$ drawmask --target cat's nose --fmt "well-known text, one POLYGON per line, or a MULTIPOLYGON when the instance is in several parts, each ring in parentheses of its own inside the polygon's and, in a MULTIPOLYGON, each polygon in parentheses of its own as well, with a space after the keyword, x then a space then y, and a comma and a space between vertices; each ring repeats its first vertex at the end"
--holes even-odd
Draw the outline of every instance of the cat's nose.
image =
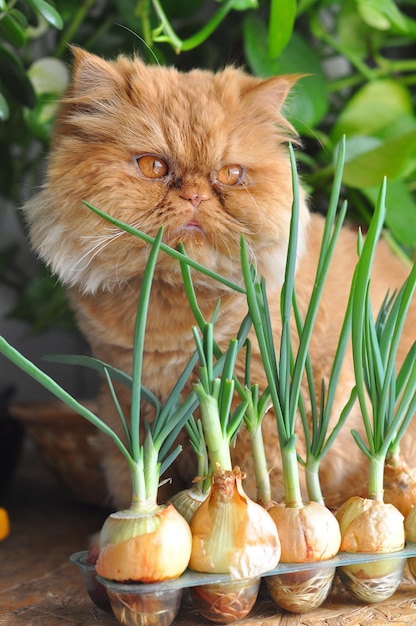
POLYGON ((191 204, 195 209, 199 207, 200 203, 209 199, 209 195, 206 193, 198 193, 190 191, 189 192, 185 192, 181 194, 181 197, 190 202, 191 204))

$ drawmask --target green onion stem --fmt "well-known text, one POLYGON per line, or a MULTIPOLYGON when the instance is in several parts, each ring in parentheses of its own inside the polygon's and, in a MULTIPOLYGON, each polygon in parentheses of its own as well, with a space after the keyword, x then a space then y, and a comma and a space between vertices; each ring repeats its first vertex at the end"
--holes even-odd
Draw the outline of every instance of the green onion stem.
MULTIPOLYGON (((184 262, 208 277, 213 279, 227 287, 240 293, 244 293, 244 289, 239 285, 216 273, 195 261, 185 254, 183 254, 167 245, 162 242, 160 245, 160 249, 172 257, 184 262)), ((133 227, 128 224, 109 215, 85 201, 83 201, 85 206, 98 215, 107 221, 128 233, 133 235, 150 244, 154 244, 155 238, 133 227)))
POLYGON ((162 238, 163 230, 161 227, 152 247, 145 270, 139 297, 134 331, 133 350, 132 379, 131 402, 131 425, 132 455, 134 460, 137 461, 140 453, 140 420, 141 388, 142 370, 145 332, 150 294, 154 272, 162 238))
POLYGON ((332 368, 326 403, 325 390, 322 386, 319 411, 314 386, 314 380, 309 352, 309 347, 321 297, 335 247, 346 214, 347 204, 343 203, 339 214, 336 218, 342 181, 343 166, 345 159, 345 137, 339 145, 333 185, 326 219, 314 285, 304 322, 296 298, 295 282, 296 250, 298 233, 299 199, 294 153, 290 146, 293 184, 293 204, 285 278, 281 294, 281 309, 282 327, 279 357, 275 353, 264 278, 260 281, 256 278, 254 270, 250 265, 247 249, 243 238, 241 248, 242 266, 247 299, 258 341, 275 413, 282 458, 285 489, 285 500, 293 505, 299 501, 300 491, 294 487, 297 477, 295 440, 295 425, 298 409, 301 414, 307 450, 306 461, 301 461, 303 465, 308 464, 307 480, 314 499, 321 501, 322 495, 319 483, 319 463, 342 426, 355 400, 355 394, 351 395, 332 433, 327 437, 330 416, 332 411, 337 383, 348 343, 351 323, 352 297, 350 297, 332 368), (309 387, 312 411, 312 434, 309 433, 309 426, 300 386, 305 374, 309 387), (294 354, 289 322, 293 312, 295 317, 299 340, 298 351, 294 354))
POLYGON ((197 458, 197 475, 198 479, 196 483, 197 488, 203 493, 207 493, 209 491, 211 483, 210 476, 210 468, 209 461, 202 424, 201 420, 196 420, 192 414, 185 425, 192 446, 197 458))
POLYGON ((376 454, 371 456, 369 460, 369 468, 368 491, 368 498, 382 502, 383 500, 383 488, 384 472, 385 454, 376 455, 376 454))
POLYGON ((271 487, 263 437, 262 431, 261 422, 254 428, 248 430, 252 453, 256 483, 257 497, 257 501, 264 506, 266 506, 270 504, 272 500, 271 487))
POLYGON ((291 376, 293 354, 290 333, 290 318, 294 288, 294 277, 296 265, 299 210, 299 197, 295 158, 292 146, 289 146, 292 171, 293 203, 284 283, 281 294, 281 306, 282 328, 280 351, 278 359, 275 349, 264 278, 259 282, 252 264, 250 265, 248 252, 244 237, 241 241, 241 261, 248 306, 257 338, 268 384, 268 388, 275 414, 280 447, 282 456, 282 465, 286 506, 302 506, 296 448, 295 422, 301 386, 292 392, 293 383, 291 376))
MULTIPOLYGON (((245 343, 246 347, 245 384, 244 387, 235 375, 234 378, 235 388, 242 402, 248 404, 244 415, 244 419, 249 435, 252 450, 257 492, 257 500, 264 505, 271 503, 271 487, 265 452, 261 425, 264 414, 269 408, 269 393, 264 393, 259 402, 258 395, 258 385, 251 386, 250 382, 251 360, 251 341, 247 338, 245 343)), ((182 276, 189 302, 195 318, 201 331, 203 331, 207 323, 203 316, 198 304, 193 286, 189 264, 181 261, 182 276)), ((217 359, 223 354, 217 343, 213 341, 212 349, 217 359)), ((212 323, 216 319, 219 309, 220 301, 213 314, 212 323)), ((179 249, 182 254, 186 254, 183 244, 179 244, 179 249)))
POLYGON ((305 477, 308 496, 310 500, 324 505, 324 499, 320 483, 319 475, 320 463, 320 459, 315 457, 310 451, 307 454, 306 461, 304 465, 305 471, 305 477))
MULTIPOLYGON (((132 496, 131 507, 137 511, 142 511, 144 507, 148 506, 149 504, 146 497, 146 486, 143 459, 140 457, 137 461, 133 461, 133 464, 130 465, 130 472, 132 484, 132 496)), ((151 502, 150 506, 153 507, 155 504, 154 498, 151 498, 151 502)))
MULTIPOLYGON (((343 203, 337 222, 336 215, 342 181, 342 176, 345 158, 345 136, 339 144, 333 184, 324 229, 324 230, 313 289, 300 336, 300 340, 292 375, 292 382, 290 391, 291 397, 291 406, 297 406, 297 400, 300 394, 300 388, 313 329, 318 311, 320 301, 337 240, 346 215, 347 203, 343 203)), ((293 304, 294 288, 290 304, 293 304)))
POLYGON ((301 495, 299 475, 296 447, 296 435, 292 435, 281 450, 283 471, 285 502, 286 506, 290 508, 299 508, 303 506, 302 495, 301 495))
POLYGON ((415 343, 410 350, 396 376, 396 360, 399 343, 410 303, 416 287, 416 263, 413 267, 397 296, 389 299, 387 295, 374 322, 369 293, 370 277, 375 247, 381 232, 385 216, 386 181, 384 180, 365 241, 359 240, 359 258, 355 272, 355 285, 352 312, 352 343, 356 388, 367 440, 366 444, 356 430, 352 433, 357 444, 370 461, 368 490, 370 498, 378 499, 382 498, 383 482, 383 468, 388 454, 398 455, 400 440, 414 415, 416 408, 416 386, 415 343), (367 396, 370 400, 371 418, 367 405, 367 396))
POLYGON ((245 374, 245 383, 244 388, 237 378, 235 379, 237 392, 242 400, 246 402, 247 407, 244 416, 244 420, 247 430, 249 436, 253 459, 253 463, 256 482, 257 500, 262 506, 267 507, 271 504, 272 500, 270 477, 267 463, 262 430, 262 424, 263 418, 267 411, 271 408, 270 395, 267 388, 259 398, 259 388, 258 384, 251 384, 251 341, 247 338, 246 345, 245 374))
POLYGON ((128 450, 121 440, 113 430, 108 427, 106 423, 97 416, 90 410, 75 399, 67 392, 54 380, 12 346, 0 335, 0 352, 20 369, 26 373, 33 379, 39 383, 68 406, 90 422, 97 428, 110 437, 131 467, 134 463, 128 450))
POLYGON ((224 434, 221 427, 221 423, 217 399, 206 392, 202 383, 198 382, 193 386, 198 396, 205 439, 211 464, 214 470, 218 463, 223 470, 232 470, 232 466, 230 450, 230 443, 228 439, 224 434))
POLYGON ((371 420, 367 409, 364 372, 364 357, 362 345, 365 328, 364 305, 367 301, 371 267, 373 262, 376 244, 379 238, 386 211, 385 207, 386 181, 384 180, 380 193, 364 244, 360 244, 362 248, 360 252, 360 257, 356 267, 355 278, 356 282, 354 290, 352 316, 352 341, 354 369, 358 398, 366 429, 367 436, 369 439, 369 445, 372 445, 371 428, 371 420))
POLYGON ((202 341, 195 326, 193 330, 200 361, 198 382, 194 384, 194 389, 199 399, 202 425, 210 463, 214 473, 219 465, 222 470, 232 470, 230 446, 242 422, 248 402, 243 402, 232 412, 232 405, 235 385, 233 380, 235 363, 239 347, 239 339, 232 338, 229 342, 229 347, 216 363, 222 362, 221 378, 216 377, 215 368, 213 364, 215 343, 213 336, 213 323, 207 323, 203 330, 202 341))
POLYGON ((344 202, 334 228, 336 212, 341 188, 343 167, 345 159, 345 137, 340 144, 336 161, 334 181, 330 198, 314 285, 305 320, 303 321, 295 292, 293 300, 293 308, 300 344, 294 370, 294 378, 297 370, 297 385, 301 383, 302 370, 298 365, 304 363, 311 408, 311 420, 308 419, 302 396, 300 395, 299 409, 305 437, 306 451, 306 459, 299 459, 305 470, 308 495, 311 500, 324 503, 319 481, 319 467, 322 459, 329 449, 346 420, 356 399, 355 389, 353 390, 340 415, 338 420, 328 436, 328 430, 333 409, 338 382, 351 332, 352 300, 354 289, 354 279, 351 284, 350 293, 326 389, 322 380, 320 398, 317 397, 313 368, 308 348, 313 327, 320 299, 338 236, 346 215, 347 204, 344 202))

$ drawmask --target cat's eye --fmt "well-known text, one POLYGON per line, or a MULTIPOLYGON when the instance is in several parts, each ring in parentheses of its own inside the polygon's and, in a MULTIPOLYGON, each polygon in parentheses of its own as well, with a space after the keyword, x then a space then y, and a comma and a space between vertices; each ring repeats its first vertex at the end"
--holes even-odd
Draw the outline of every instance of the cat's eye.
POLYGON ((168 174, 169 170, 168 163, 167 165, 166 161, 159 157, 154 155, 144 155, 136 158, 136 162, 141 172, 146 178, 155 179, 159 179, 164 177, 168 174))
POLYGON ((216 177, 219 182, 224 185, 233 186, 238 184, 242 182, 244 175, 244 169, 241 165, 233 164, 231 165, 227 165, 218 170, 216 177))

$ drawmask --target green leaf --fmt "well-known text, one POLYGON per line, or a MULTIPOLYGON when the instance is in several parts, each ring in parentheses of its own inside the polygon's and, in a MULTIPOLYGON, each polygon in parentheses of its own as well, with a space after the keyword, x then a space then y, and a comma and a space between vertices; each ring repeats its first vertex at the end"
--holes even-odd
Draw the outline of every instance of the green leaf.
POLYGON ((0 38, 6 41, 16 48, 22 47, 26 41, 26 36, 25 27, 22 27, 19 18, 15 15, 21 13, 17 11, 11 11, 0 17, 0 38))
POLYGON ((337 142, 344 134, 349 138, 356 135, 386 137, 392 136, 396 131, 398 135, 403 131, 404 125, 416 127, 416 121, 413 110, 412 95, 406 87, 397 81, 389 79, 371 81, 360 89, 348 102, 340 114, 331 134, 332 141, 337 142))
POLYGON ((270 59, 267 46, 267 34, 265 26, 261 19, 256 15, 251 15, 244 20, 243 28, 244 44, 247 61, 252 70, 256 75, 266 77, 290 73, 307 75, 298 81, 292 90, 286 113, 291 122, 299 132, 308 135, 315 126, 323 119, 327 111, 329 102, 326 82, 319 58, 315 52, 301 37, 298 33, 294 32, 290 41, 278 59, 270 59))
POLYGON ((34 62, 30 67, 27 72, 37 94, 54 94, 58 95, 62 94, 69 84, 69 72, 65 63, 61 60, 50 57, 44 57, 34 62))
POLYGON ((6 100, 1 92, 0 93, 0 121, 4 121, 8 119, 10 114, 10 111, 6 100))
POLYGON ((269 23, 268 30, 268 40, 269 56, 272 58, 278 57, 289 42, 292 35, 294 25, 297 11, 297 0, 286 0, 283 2, 280 0, 271 0, 269 23))
POLYGON ((343 183, 354 188, 361 188, 378 186, 386 175, 392 181, 402 178, 412 167, 416 167, 416 129, 391 140, 383 142, 367 137, 355 137, 347 142, 347 157, 344 169, 343 183), (357 149, 359 143, 361 149, 357 149))
POLYGON ((24 119, 27 126, 35 137, 46 143, 50 141, 57 111, 58 105, 57 94, 43 94, 39 97, 35 106, 31 109, 25 109, 23 113, 24 119))
POLYGON ((370 28, 362 19, 357 10, 357 5, 355 0, 345 0, 341 5, 337 20, 337 33, 339 45, 342 50, 355 56, 362 58, 367 55, 368 49, 368 35, 370 28))
MULTIPOLYGON (((416 205, 415 200, 403 181, 395 181, 388 184, 386 198, 386 225, 395 238, 401 245, 414 249, 416 248, 416 205)), ((378 189, 374 187, 362 190, 366 197, 375 205, 378 193, 378 189)))
POLYGON ((63 27, 63 21, 61 16, 56 9, 44 0, 27 0, 27 3, 38 13, 51 25, 60 31, 63 27))
POLYGON ((21 10, 14 8, 9 11, 9 15, 13 16, 14 20, 20 25, 22 29, 26 29, 28 26, 28 20, 26 16, 21 10))
POLYGON ((389 30, 392 25, 400 28, 403 32, 407 31, 406 21, 404 17, 397 7, 395 2, 392 0, 357 0, 357 8, 363 20, 370 26, 378 30, 389 30))
POLYGON ((0 44, 0 78, 3 84, 18 101, 23 105, 29 107, 33 107, 36 102, 36 96, 31 82, 27 76, 22 63, 18 57, 10 50, 0 44))
MULTIPOLYGON (((240 11, 244 11, 252 9, 257 9, 258 7, 258 1, 256 0, 235 0, 232 7, 235 10, 240 11)), ((225 0, 223 0, 224 4, 225 0)))

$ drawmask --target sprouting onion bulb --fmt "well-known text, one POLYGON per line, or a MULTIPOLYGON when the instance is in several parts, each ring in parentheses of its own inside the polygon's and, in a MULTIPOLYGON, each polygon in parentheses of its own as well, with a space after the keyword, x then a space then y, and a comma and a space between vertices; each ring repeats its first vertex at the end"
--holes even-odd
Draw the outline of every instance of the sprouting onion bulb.
MULTIPOLYGON (((283 504, 279 504, 272 507, 269 512, 275 523, 282 541, 281 562, 290 563, 323 562, 334 557, 339 551, 341 537, 338 523, 331 511, 318 502, 310 501, 299 507, 288 507, 283 504)), ((317 566, 313 571, 301 570, 297 572, 270 576, 266 578, 267 587, 271 596, 278 605, 288 611, 295 612, 301 612, 308 611, 321 605, 326 598, 331 588, 335 572, 333 567, 317 566)))
POLYGON ((384 488, 384 502, 395 505, 405 517, 416 503, 416 468, 409 465, 400 453, 400 442, 416 409, 415 393, 416 377, 416 340, 413 344, 397 373, 396 354, 400 339, 401 331, 411 299, 415 290, 416 272, 414 266, 399 293, 387 294, 374 321, 368 305, 364 318, 364 323, 368 328, 363 338, 362 358, 365 369, 364 384, 371 401, 373 414, 377 415, 374 433, 378 445, 381 440, 387 440, 389 444, 385 455, 383 484, 384 488))
POLYGON ((213 325, 207 323, 202 342, 194 328, 194 333, 200 358, 199 380, 194 386, 199 399, 202 425, 210 462, 213 469, 211 489, 207 498, 191 518, 192 541, 193 545, 189 568, 203 572, 228 573, 235 579, 257 576, 276 566, 280 556, 280 541, 275 527, 268 513, 245 494, 242 485, 242 474, 238 468, 232 468, 230 446, 243 421, 246 403, 241 404, 231 413, 234 391, 233 373, 237 352, 237 342, 234 338, 230 342, 221 379, 213 375, 213 325))
MULTIPOLYGON (((337 512, 336 516, 340 525, 342 538, 341 550, 345 552, 360 553, 392 553, 402 550, 405 544, 405 535, 402 515, 394 506, 378 500, 353 496, 344 503, 337 512)), ((389 559, 344 566, 339 569, 339 575, 347 591, 355 598, 368 603, 372 603, 386 600, 395 592, 401 580, 406 559, 400 558, 393 558, 390 555, 389 559)))
POLYGON ((192 547, 189 568, 199 572, 216 573, 229 573, 232 579, 225 595, 222 585, 205 585, 193 587, 191 592, 194 603, 202 614, 210 620, 225 623, 243 618, 251 609, 256 599, 261 575, 277 565, 280 555, 280 543, 276 527, 266 510, 246 496, 242 484, 242 475, 239 468, 232 468, 230 446, 242 422, 247 403, 241 404, 232 412, 234 389, 233 373, 237 352, 237 339, 231 339, 227 352, 221 378, 215 376, 213 370, 213 324, 207 324, 204 330, 202 342, 195 328, 194 333, 200 359, 199 380, 194 386, 199 399, 201 420, 210 463, 212 469, 211 488, 206 499, 195 512, 190 522, 192 534, 192 547))
POLYGON ((141 510, 139 514, 133 508, 123 511, 119 511, 110 515, 105 522, 100 533, 99 555, 96 567, 97 573, 105 578, 120 581, 139 581, 145 583, 167 580, 179 577, 188 566, 190 554, 190 530, 188 524, 172 505, 160 506, 146 514, 141 510))
MULTIPOLYGON (((374 321, 369 295, 370 274, 375 250, 385 216, 385 200, 386 186, 384 181, 364 244, 359 238, 358 247, 359 257, 353 279, 354 284, 352 311, 352 344, 357 396, 360 406, 367 442, 356 431, 352 432, 356 443, 369 460, 368 498, 352 497, 336 512, 342 535, 341 549, 348 552, 379 553, 394 553, 404 548, 405 538, 403 516, 397 508, 383 500, 383 478, 386 455, 391 446, 399 441, 414 414, 416 406, 416 361, 406 358, 396 376, 396 357, 402 328, 415 287, 416 275, 415 265, 385 317, 382 328, 374 321)), ((404 564, 404 558, 390 558, 385 560, 340 568, 340 576, 346 588, 352 596, 367 602, 381 601, 390 597, 396 590, 402 575, 404 564)))
POLYGON ((386 459, 384 467, 384 501, 394 505, 405 518, 416 505, 416 467, 410 466, 400 454, 398 455, 392 455, 386 459))
MULTIPOLYGON (((384 501, 393 504, 406 517, 410 511, 416 504, 416 466, 410 466, 400 452, 400 443, 408 424, 408 418, 404 418, 400 428, 395 434, 387 451, 384 467, 384 501)), ((386 297, 382 305, 376 320, 374 328, 377 336, 379 345, 383 343, 389 349, 392 345, 393 337, 390 333, 391 324, 395 317, 395 309, 403 295, 394 295, 390 298, 386 297)), ((406 384, 406 379, 412 381, 412 371, 416 371, 416 340, 410 349, 398 375, 399 387, 396 392, 396 398, 400 398, 401 386, 406 384), (406 368, 409 363, 410 369, 406 368)), ((383 427, 387 434, 392 421, 397 414, 397 410, 386 410, 386 418, 383 422, 383 427)), ((411 287, 412 274, 407 281, 411 287)), ((369 388, 369 381, 367 377, 366 382, 367 388, 369 388)), ((413 286, 416 279, 413 278, 413 286)), ((416 378, 413 373, 413 381, 416 378)))
POLYGON ((336 516, 340 526, 342 537, 341 549, 346 552, 386 553, 400 551, 404 546, 404 539, 403 516, 394 506, 375 499, 353 496, 337 510, 336 516))
MULTIPOLYGON (((271 407, 270 396, 267 389, 260 393, 258 383, 251 384, 251 342, 248 337, 248 333, 251 327, 251 320, 248 314, 241 324, 237 336, 240 349, 244 345, 246 349, 244 383, 243 385, 235 375, 233 380, 236 391, 242 403, 245 403, 244 421, 247 429, 251 446, 257 494, 257 502, 267 509, 274 504, 271 497, 271 486, 262 433, 262 421, 265 414, 271 407)), ((207 323, 198 304, 193 286, 190 268, 188 264, 181 260, 181 266, 183 281, 189 303, 201 333, 205 332, 207 323)), ((197 455, 201 455, 199 448, 204 447, 205 443, 198 434, 196 426, 191 426, 191 441, 197 455)), ((223 359, 225 356, 213 336, 212 341, 212 351, 216 359, 223 359)), ((197 509, 194 497, 195 491, 189 490, 191 506, 197 509)), ((212 322, 216 319, 220 303, 214 312, 212 322)), ((185 256, 185 248, 180 245, 179 249, 185 256)), ((181 501, 184 497, 188 494, 181 494, 181 501)), ((188 421, 187 430, 191 425, 188 421)), ((199 471, 200 476, 206 475, 199 471)), ((200 487, 203 492, 206 487, 200 487)))
MULTIPOLYGON (((198 403, 194 392, 181 403, 181 392, 196 363, 196 354, 191 359, 163 407, 148 390, 142 390, 141 379, 145 326, 153 274, 161 242, 162 229, 152 244, 139 298, 134 337, 132 377, 97 360, 79 359, 80 364, 89 365, 101 370, 104 374, 124 429, 124 441, 101 419, 71 396, 51 378, 17 351, 4 339, 0 336, 0 350, 5 356, 110 437, 124 457, 128 465, 132 481, 132 504, 128 510, 113 514, 104 524, 100 541, 97 565, 97 572, 116 581, 136 580, 157 581, 179 576, 187 566, 190 556, 192 539, 189 526, 172 506, 162 507, 157 504, 157 495, 160 476, 180 453, 180 447, 171 449, 179 432, 198 403), (112 377, 131 387, 131 414, 128 422, 117 399, 112 377), (145 399, 151 402, 155 410, 155 417, 151 424, 145 424, 145 436, 142 444, 139 439, 142 392, 145 399)), ((77 356, 71 361, 77 363, 77 356)))
MULTIPOLYGON (((265 279, 258 279, 254 267, 250 265, 248 251, 243 238, 241 244, 241 258, 248 305, 259 346, 275 416, 281 453, 285 502, 268 510, 275 521, 282 547, 281 562, 300 562, 326 560, 338 553, 340 542, 340 533, 338 524, 331 512, 318 502, 304 504, 301 495, 295 429, 298 407, 301 401, 301 381, 303 377, 310 339, 321 293, 333 247, 329 235, 332 225, 329 219, 326 225, 325 244, 321 253, 322 270, 317 277, 316 292, 311 300, 300 336, 296 356, 292 342, 290 320, 295 289, 294 284, 298 230, 299 200, 295 160, 291 149, 293 188, 293 206, 285 278, 281 295, 281 312, 282 328, 279 354, 274 346, 272 324, 268 305, 265 279)), ((293 575, 267 576, 266 581, 271 595, 278 605, 289 611, 299 612, 315 608, 323 602, 329 592, 335 571, 334 567, 329 567, 317 575, 305 570, 293 575)), ((332 218, 334 219, 336 203, 332 202, 332 218)))
POLYGON ((176 493, 170 500, 180 514, 189 522, 195 512, 207 497, 211 486, 209 463, 208 454, 203 433, 201 420, 197 420, 191 415, 185 425, 192 446, 197 457, 197 477, 195 478, 193 486, 176 493))
POLYGON ((233 579, 245 579, 258 576, 273 568, 278 564, 280 553, 280 543, 275 525, 265 509, 250 499, 245 493, 242 486, 242 476, 238 468, 231 470, 222 470, 218 465, 214 472, 211 490, 208 497, 200 506, 192 518, 190 523, 193 537, 192 552, 189 564, 190 569, 201 572, 229 573, 233 579))
POLYGON ((187 488, 180 491, 170 498, 170 502, 188 523, 189 523, 196 511, 205 500, 207 498, 209 491, 203 491, 196 482, 192 487, 187 488))
MULTIPOLYGON (((156 406, 156 414, 151 424, 145 423, 145 434, 143 442, 139 442, 141 402, 141 377, 146 320, 153 275, 161 242, 162 230, 152 246, 145 270, 138 305, 133 344, 132 391, 130 423, 130 430, 113 391, 115 403, 119 410, 122 422, 125 426, 128 445, 126 457, 130 465, 132 480, 132 502, 129 509, 112 514, 105 522, 100 535, 98 559, 96 565, 96 572, 103 577, 118 581, 156 582, 179 577, 187 567, 191 551, 191 532, 188 524, 170 503, 166 506, 157 504, 157 496, 162 464, 167 454, 166 444, 171 444, 188 417, 190 397, 180 406, 180 393, 193 365, 192 359, 176 384, 164 406, 156 406)), ((176 449, 168 458, 168 464, 176 457, 180 450, 176 449)))

